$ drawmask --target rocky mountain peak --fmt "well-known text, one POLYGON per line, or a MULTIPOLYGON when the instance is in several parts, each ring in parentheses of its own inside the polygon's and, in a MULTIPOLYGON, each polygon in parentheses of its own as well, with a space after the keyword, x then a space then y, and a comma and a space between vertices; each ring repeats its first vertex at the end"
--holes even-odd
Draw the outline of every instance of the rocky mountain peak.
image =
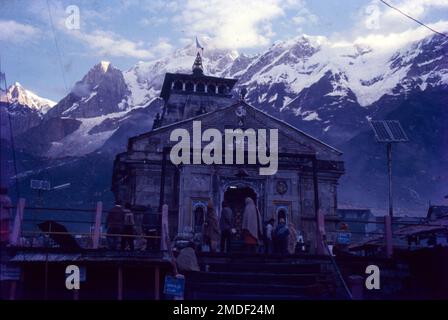
POLYGON ((110 62, 108 61, 101 61, 100 63, 101 69, 102 67, 103 72, 107 72, 110 65, 110 62))
POLYGON ((40 97, 31 91, 24 88, 19 82, 15 82, 13 85, 9 86, 6 92, 2 94, 1 102, 9 102, 9 104, 15 105, 17 110, 17 107, 27 108, 37 112, 41 114, 45 114, 49 109, 53 107, 56 103, 48 99, 40 97))
POLYGON ((89 118, 101 116, 116 112, 122 111, 128 108, 127 100, 129 95, 129 91, 124 79, 123 73, 109 62, 105 61, 104 60, 92 67, 82 79, 76 83, 70 93, 65 97, 49 112, 48 117, 60 116, 76 118, 89 118))

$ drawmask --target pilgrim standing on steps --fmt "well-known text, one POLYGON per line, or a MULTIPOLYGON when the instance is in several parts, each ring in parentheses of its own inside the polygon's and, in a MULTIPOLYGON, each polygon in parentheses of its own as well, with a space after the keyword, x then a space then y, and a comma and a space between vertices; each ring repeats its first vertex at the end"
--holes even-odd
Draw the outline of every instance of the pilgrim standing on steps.
POLYGON ((205 243, 210 247, 210 252, 216 252, 217 246, 220 239, 220 233, 219 224, 214 207, 212 200, 208 200, 206 216, 203 227, 204 231, 203 230, 204 239, 205 243))
POLYGON ((261 218, 260 213, 254 202, 253 198, 247 197, 245 200, 245 207, 244 209, 242 226, 243 232, 243 237, 247 252, 253 253, 257 253, 257 247, 261 239, 262 233, 261 218))
POLYGON ((220 220, 221 236, 221 253, 227 252, 228 254, 230 251, 231 239, 233 223, 233 214, 232 209, 231 209, 226 201, 222 201, 222 208, 220 220))

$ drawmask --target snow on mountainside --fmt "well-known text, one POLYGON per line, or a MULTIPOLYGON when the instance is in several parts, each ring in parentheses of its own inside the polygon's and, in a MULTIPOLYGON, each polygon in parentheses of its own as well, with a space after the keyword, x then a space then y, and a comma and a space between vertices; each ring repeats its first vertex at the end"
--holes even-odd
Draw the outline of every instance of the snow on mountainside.
POLYGON ((50 148, 47 152, 46 155, 53 158, 72 156, 77 156, 87 154, 96 150, 104 144, 106 140, 110 138, 117 129, 117 127, 113 127, 109 129, 101 130, 93 130, 106 120, 113 121, 119 119, 128 112, 124 111, 111 114, 94 117, 79 119, 77 120, 81 121, 80 126, 72 133, 57 141, 52 142, 50 148))
POLYGON ((37 95, 31 91, 26 89, 20 84, 20 83, 16 82, 8 88, 5 95, 4 91, 0 97, 0 102, 4 103, 8 102, 13 105, 19 105, 36 111, 42 114, 44 114, 57 103, 48 99, 42 98, 37 95))
MULTIPOLYGON (((448 98, 448 40, 442 36, 432 35, 409 42, 400 42, 388 47, 372 42, 336 43, 324 37, 301 36, 287 41, 278 42, 257 55, 238 54, 234 51, 210 48, 205 42, 203 62, 205 74, 239 79, 234 90, 244 87, 249 91, 245 99, 253 105, 344 151, 347 171, 343 189, 349 191, 347 198, 353 200, 353 194, 361 201, 369 195, 371 203, 380 200, 385 180, 383 162, 378 160, 380 146, 371 147, 374 142, 368 122, 372 118, 399 119, 413 138, 413 142, 400 147, 400 158, 395 162, 400 171, 395 171, 398 178, 405 178, 423 199, 427 199, 447 186, 437 174, 446 166, 446 153, 441 152, 446 134, 442 127, 448 98), (368 175, 375 176, 375 185, 370 186, 368 175), (441 122, 441 128, 434 130, 434 122, 441 122), (416 149, 422 158, 415 158, 416 149), (434 172, 428 175, 428 167, 434 172)), ((72 175, 73 180, 80 179, 78 172, 85 169, 87 162, 90 174, 101 186, 92 186, 79 192, 80 199, 100 190, 109 190, 110 176, 113 156, 126 148, 128 138, 151 130, 155 114, 161 110, 163 103, 158 97, 166 71, 190 73, 197 50, 194 44, 177 50, 168 56, 149 62, 140 62, 124 73, 107 62, 98 63, 76 84, 70 93, 40 117, 13 117, 13 124, 17 137, 17 146, 29 153, 50 158, 79 157, 77 164, 53 169, 63 176, 72 175), (102 172, 102 180, 97 178, 98 171, 102 172)), ((410 203, 409 192, 403 187, 397 200, 406 206, 410 203)), ((83 185, 91 185, 86 174, 83 185)))
POLYGON ((403 44, 402 47, 384 48, 377 44, 353 43, 336 43, 322 37, 303 36, 287 41, 277 43, 253 60, 239 78, 238 85, 248 87, 247 101, 283 119, 309 133, 332 144, 338 144, 347 141, 366 127, 367 119, 381 114, 381 109, 391 111, 398 101, 405 99, 408 93, 415 91, 422 91, 430 87, 447 87, 448 59, 446 53, 448 42, 445 38, 436 35, 403 44))
MULTIPOLYGON (((447 77, 446 56, 443 51, 447 44, 444 38, 432 36, 406 44, 393 50, 386 50, 378 46, 371 46, 361 43, 334 43, 323 37, 301 36, 290 40, 276 43, 260 54, 253 56, 239 55, 231 50, 216 50, 212 48, 205 50, 203 62, 206 74, 238 78, 237 87, 245 86, 249 90, 248 97, 250 102, 265 109, 269 109, 268 105, 274 104, 276 109, 281 111, 291 109, 294 115, 309 119, 309 110, 301 110, 289 104, 303 91, 327 77, 330 85, 327 92, 322 92, 322 96, 344 99, 350 96, 347 102, 355 103, 362 107, 368 107, 385 95, 394 95, 398 86, 405 86, 412 80, 418 82, 419 89, 424 90, 427 85, 434 86, 448 83, 447 77), (439 70, 430 67, 433 65, 439 65, 439 70)), ((191 65, 197 50, 194 46, 187 46, 164 58, 150 62, 141 62, 123 74, 132 95, 131 105, 144 105, 158 95, 165 72, 191 72, 191 65)), ((332 99, 333 105, 338 103, 338 99, 332 99)), ((317 106, 307 106, 312 109, 317 106)), ((313 120, 321 119, 316 116, 313 120)))
MULTIPOLYGON (((124 79, 122 72, 107 61, 102 61, 91 68, 81 81, 76 83, 70 93, 51 109, 45 116, 42 123, 37 127, 47 127, 54 132, 46 136, 45 142, 32 146, 32 152, 54 158, 70 156, 81 156, 97 150, 107 141, 118 127, 120 122, 119 118, 124 117, 131 108, 128 102, 130 93, 124 79), (67 121, 68 118, 76 121, 67 121)), ((19 137, 18 141, 26 144, 26 137, 19 137)), ((38 133, 41 128, 35 128, 38 133)))
POLYGON ((9 114, 11 121, 13 135, 18 135, 25 132, 31 128, 40 124, 44 116, 55 104, 55 102, 40 97, 31 91, 24 88, 20 83, 16 82, 7 89, 6 92, 0 92, 0 121, 1 130, 0 138, 8 139, 11 131, 9 128, 9 114))
POLYGON ((59 116, 70 117, 81 117, 83 118, 96 117, 110 113, 126 110, 129 106, 127 102, 127 97, 129 93, 121 71, 112 66, 109 62, 103 61, 96 65, 84 76, 82 80, 77 82, 71 92, 49 111, 47 117, 55 117, 59 116))
MULTIPOLYGON (((393 93, 393 89, 407 77, 412 68, 419 67, 439 61, 446 60, 446 56, 442 50, 430 59, 422 59, 421 54, 431 52, 431 45, 435 48, 448 45, 446 39, 437 36, 429 37, 421 41, 411 43, 397 50, 381 50, 377 48, 354 43, 333 43, 322 37, 315 37, 303 36, 295 39, 275 44, 251 64, 241 78, 239 84, 247 86, 253 90, 259 85, 284 84, 287 94, 298 94, 304 89, 309 87, 329 73, 341 75, 332 84, 332 91, 325 94, 332 96, 345 96, 349 90, 353 92, 357 101, 361 106, 366 107, 379 100, 382 96, 393 93)), ((421 87, 427 84, 436 85, 447 83, 446 66, 445 71, 441 71, 439 81, 430 83, 426 81, 433 70, 429 69, 424 72, 415 75, 422 79, 421 87)), ((267 97, 261 100, 265 101, 267 97)))

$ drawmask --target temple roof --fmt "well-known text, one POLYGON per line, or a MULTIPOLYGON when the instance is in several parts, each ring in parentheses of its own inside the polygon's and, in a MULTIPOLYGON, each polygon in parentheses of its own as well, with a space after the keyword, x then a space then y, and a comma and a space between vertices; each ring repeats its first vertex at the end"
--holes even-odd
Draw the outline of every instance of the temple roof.
MULTIPOLYGON (((224 108, 223 108, 187 119, 160 127, 149 132, 136 136, 130 138, 129 141, 132 145, 132 142, 142 138, 146 138, 150 136, 158 135, 160 133, 181 127, 186 124, 198 120, 204 120, 212 117, 223 118, 228 109, 235 109, 242 106, 251 110, 251 116, 257 118, 257 121, 265 122, 265 128, 270 127, 279 129, 282 131, 288 131, 305 139, 326 151, 338 156, 342 155, 341 151, 306 133, 291 125, 286 122, 256 108, 244 101, 239 101, 224 108)), ((293 137, 289 138, 293 140, 293 137)))

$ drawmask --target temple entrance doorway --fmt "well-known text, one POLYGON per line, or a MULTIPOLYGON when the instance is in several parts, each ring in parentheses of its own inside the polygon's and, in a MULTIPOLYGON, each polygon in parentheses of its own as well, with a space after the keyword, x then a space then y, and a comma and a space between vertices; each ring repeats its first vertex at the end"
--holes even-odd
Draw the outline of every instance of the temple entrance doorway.
POLYGON ((245 200, 248 196, 253 199, 255 204, 257 204, 257 195, 255 191, 251 188, 246 186, 229 186, 224 194, 224 201, 226 201, 231 209, 232 209, 233 215, 234 228, 236 229, 236 233, 234 235, 234 240, 242 240, 242 221, 245 204, 245 200))

